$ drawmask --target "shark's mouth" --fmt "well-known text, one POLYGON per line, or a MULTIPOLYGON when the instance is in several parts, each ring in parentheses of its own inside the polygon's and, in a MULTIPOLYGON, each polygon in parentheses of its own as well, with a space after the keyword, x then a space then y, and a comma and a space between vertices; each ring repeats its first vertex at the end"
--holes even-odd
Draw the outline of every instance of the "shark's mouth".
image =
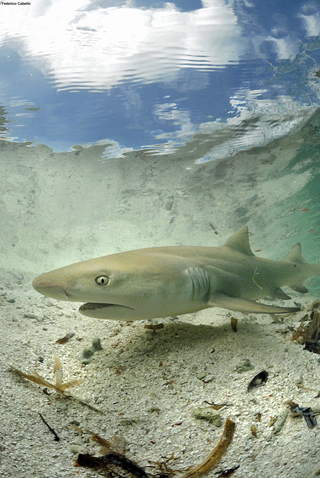
POLYGON ((119 304, 103 303, 86 303, 82 305, 81 305, 79 309, 80 312, 83 311, 93 310, 105 308, 116 307, 125 308, 130 310, 134 310, 133 308, 119 304))

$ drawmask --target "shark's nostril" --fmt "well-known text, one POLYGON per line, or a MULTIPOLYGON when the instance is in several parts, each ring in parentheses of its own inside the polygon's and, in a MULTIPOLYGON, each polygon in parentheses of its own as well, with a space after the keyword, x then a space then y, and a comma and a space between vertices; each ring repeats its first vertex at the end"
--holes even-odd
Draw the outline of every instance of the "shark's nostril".
POLYGON ((51 285, 48 281, 36 280, 38 281, 33 281, 33 286, 37 292, 38 292, 45 296, 53 298, 59 300, 70 300, 70 295, 63 287, 56 285, 51 285))

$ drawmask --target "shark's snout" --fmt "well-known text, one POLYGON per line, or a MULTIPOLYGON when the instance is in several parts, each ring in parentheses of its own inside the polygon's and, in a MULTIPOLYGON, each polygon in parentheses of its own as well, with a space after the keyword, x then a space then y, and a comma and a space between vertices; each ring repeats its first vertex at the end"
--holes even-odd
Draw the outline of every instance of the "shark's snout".
POLYGON ((52 285, 49 280, 44 277, 45 275, 37 277, 33 280, 32 284, 35 290, 45 296, 59 300, 65 300, 63 301, 69 300, 69 297, 63 286, 59 285, 52 285))

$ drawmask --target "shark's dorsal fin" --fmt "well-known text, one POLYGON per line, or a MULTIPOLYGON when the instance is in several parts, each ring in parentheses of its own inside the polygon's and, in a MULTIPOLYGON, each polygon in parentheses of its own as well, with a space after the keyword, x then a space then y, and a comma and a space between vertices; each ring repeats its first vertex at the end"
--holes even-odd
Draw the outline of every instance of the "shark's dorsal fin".
POLYGON ((285 258, 284 260, 285 262, 289 262, 301 264, 306 264, 306 262, 303 257, 302 255, 302 251, 301 244, 299 243, 297 243, 291 250, 285 258))
POLYGON ((236 232, 224 243, 224 247, 228 247, 244 254, 253 256, 254 255, 250 247, 249 240, 248 226, 244 226, 236 232))

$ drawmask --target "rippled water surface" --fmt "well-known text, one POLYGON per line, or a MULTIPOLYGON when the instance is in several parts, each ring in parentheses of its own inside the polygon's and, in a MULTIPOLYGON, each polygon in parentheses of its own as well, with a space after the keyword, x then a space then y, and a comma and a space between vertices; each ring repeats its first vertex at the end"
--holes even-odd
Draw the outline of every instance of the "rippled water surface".
MULTIPOLYGON (((318 5, 297 1, 269 2, 225 1, 221 0, 162 2, 145 1, 65 2, 61 1, 45 2, 40 0, 28 6, 2 5, 0 22, 1 88, 0 98, 8 123, 4 136, 16 140, 47 144, 57 150, 67 150, 74 144, 93 144, 99 141, 113 144, 106 149, 106 157, 122 154, 127 150, 147 148, 160 153, 167 153, 191 140, 194 134, 203 133, 214 135, 226 125, 241 127, 232 149, 245 148, 285 134, 318 106, 319 14, 318 5)), ((223 149, 199 160, 206 161, 231 151, 227 143, 223 149)))

